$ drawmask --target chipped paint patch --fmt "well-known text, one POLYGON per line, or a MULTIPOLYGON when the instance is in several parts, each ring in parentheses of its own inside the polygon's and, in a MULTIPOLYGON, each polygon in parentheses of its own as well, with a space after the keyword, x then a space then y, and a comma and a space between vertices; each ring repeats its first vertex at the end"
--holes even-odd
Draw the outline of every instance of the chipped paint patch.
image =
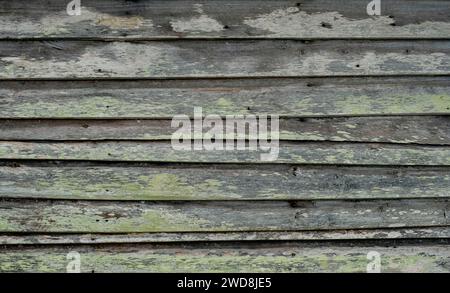
POLYGON ((223 25, 216 20, 205 15, 200 15, 202 16, 192 18, 188 20, 181 20, 171 21, 170 23, 172 27, 174 32, 218 32, 224 30, 223 25))
POLYGON ((102 47, 92 46, 88 46, 81 55, 69 60, 57 60, 53 59, 47 60, 19 57, 6 57, 0 58, 0 61, 8 62, 11 70, 14 70, 18 77, 26 76, 32 72, 32 68, 41 68, 40 73, 41 77, 63 76, 67 74, 67 68, 70 68, 70 76, 82 76, 87 74, 92 76, 107 77, 116 75, 121 76, 130 76, 131 71, 143 75, 151 75, 156 73, 167 67, 165 61, 166 54, 170 54, 170 47, 163 48, 158 46, 152 46, 141 44, 134 44, 131 46, 123 42, 117 42, 115 43, 109 43, 102 47))
POLYGON ((204 14, 204 12, 201 4, 194 4, 194 10, 201 15, 193 18, 187 19, 174 20, 170 21, 173 31, 181 33, 188 32, 219 32, 225 29, 222 24, 216 20, 204 14))
POLYGON ((95 22, 98 24, 104 26, 106 26, 113 29, 135 29, 140 28, 144 23, 144 19, 141 17, 137 16, 127 17, 107 16, 103 16, 95 22))
POLYGON ((42 34, 46 36, 59 35, 64 35, 72 33, 76 31, 78 26, 83 23, 87 23, 93 28, 100 26, 107 27, 111 29, 136 29, 144 27, 150 30, 153 26, 151 19, 144 19, 139 16, 131 16, 127 17, 123 16, 116 16, 99 12, 93 9, 85 7, 82 7, 82 11, 81 15, 73 16, 67 15, 66 10, 44 17, 37 21, 33 21, 19 20, 15 17, 3 17, 0 20, 0 25, 3 34, 15 34, 19 32, 23 34, 42 34))
POLYGON ((258 15, 258 17, 245 19, 243 23, 255 29, 266 31, 275 36, 304 37, 325 37, 348 36, 363 38, 369 36, 373 37, 400 36, 411 37, 421 35, 429 37, 447 35, 450 30, 450 23, 444 22, 432 22, 428 21, 420 24, 411 24, 403 26, 393 26, 395 19, 385 16, 381 16, 364 19, 348 19, 338 12, 332 12, 308 14, 297 7, 291 7, 286 9, 279 9, 267 14, 258 15))

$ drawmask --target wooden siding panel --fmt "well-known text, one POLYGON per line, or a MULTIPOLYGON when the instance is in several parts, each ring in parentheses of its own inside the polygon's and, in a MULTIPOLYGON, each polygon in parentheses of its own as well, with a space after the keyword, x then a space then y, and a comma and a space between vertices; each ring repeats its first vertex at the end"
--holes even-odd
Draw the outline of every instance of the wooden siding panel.
POLYGON ((91 201, 7 200, 3 199, 0 203, 0 232, 31 232, 98 233, 159 232, 266 231, 315 230, 418 227, 449 226, 450 207, 448 199, 433 199, 346 201, 249 201, 245 202, 227 201, 200 202, 196 201, 160 202, 97 202, 91 201))
POLYGON ((450 226, 444 227, 408 228, 361 229, 355 230, 326 230, 304 231, 282 231, 278 232, 274 231, 254 232, 173 232, 167 233, 163 232, 141 233, 111 234, 106 233, 96 234, 89 233, 81 234, 47 234, 5 235, 0 235, 0 245, 57 245, 68 244, 72 245, 93 244, 124 244, 129 243, 133 244, 144 243, 166 243, 179 242, 183 243, 196 242, 206 242, 210 241, 219 242, 242 241, 242 242, 253 241, 289 241, 298 240, 302 241, 325 240, 350 240, 354 241, 363 240, 377 240, 390 239, 394 240, 409 239, 432 239, 436 240, 450 238, 450 226))
MULTIPOLYGON (((76 160, 148 162, 219 163, 266 163, 271 161, 263 161, 261 155, 270 153, 261 149, 255 150, 195 150, 175 150, 170 142, 162 141, 143 142, 139 141, 123 141, 113 142, 109 141, 91 142, 32 142, 0 141, 0 159, 61 160, 76 160)), ((450 166, 450 148, 443 146, 418 146, 414 145, 346 143, 318 143, 300 142, 294 143, 282 142, 278 145, 271 145, 275 163, 296 164, 328 164, 357 165, 434 165, 450 166)))
MULTIPOLYGON (((419 116, 385 117, 356 117, 334 118, 302 118, 280 119, 279 124, 279 140, 354 142, 384 142, 404 144, 413 143, 419 144, 450 145, 450 116, 419 116)), ((171 120, 155 120, 151 119, 137 120, 104 120, 100 119, 90 120, 33 120, 29 119, 19 120, 11 120, 5 119, 0 121, 0 140, 39 141, 77 141, 126 140, 170 140, 177 128, 171 127, 171 120)), ((245 135, 251 139, 257 139, 257 135, 248 133, 245 135)), ((216 138, 221 139, 227 136, 218 134, 216 138)), ((192 138, 199 138, 197 133, 193 133, 192 138)), ((204 131, 208 130, 205 126, 204 131)))
POLYGON ((0 166, 0 197, 7 198, 66 199, 105 200, 276 200, 357 199, 443 198, 450 198, 450 168, 438 168, 360 167, 321 167, 278 165, 190 165, 100 166, 79 164, 70 166, 59 165, 55 166, 21 166, 16 163, 11 166, 0 166))
POLYGON ((450 5, 447 1, 411 0, 413 1, 391 0, 382 4, 382 15, 373 17, 366 14, 366 6, 371 1, 359 0, 350 0, 337 2, 332 0, 294 1, 150 1, 143 2, 111 0, 105 1, 83 0, 81 16, 70 16, 65 12, 68 2, 56 1, 12 1, 2 0, 0 4, 0 38, 45 38, 150 39, 201 38, 342 38, 450 38, 450 5))
POLYGON ((189 245, 157 245, 61 246, 10 248, 2 248, 0 255, 0 271, 6 272, 17 271, 65 272, 68 263, 67 254, 71 251, 77 251, 81 256, 82 261, 81 270, 87 272, 242 272, 366 272, 368 262, 367 257, 368 252, 373 251, 380 252, 383 272, 449 272, 448 262, 450 258, 450 252, 448 241, 431 243, 425 242, 405 243, 401 242, 367 243, 299 243, 267 243, 218 245, 214 243, 200 245, 196 243, 189 245))
POLYGON ((0 82, 0 118, 107 118, 111 119, 130 118, 171 118, 175 115, 183 114, 193 117, 194 107, 202 107, 203 114, 227 115, 266 114, 279 115, 283 117, 314 117, 388 115, 424 115, 441 114, 450 115, 450 77, 409 77, 366 78, 256 79, 208 80, 120 81, 54 81, 0 82))
POLYGON ((157 78, 258 77, 350 76, 360 76, 383 75, 387 76, 410 75, 450 75, 450 40, 424 41, 362 41, 356 40, 296 41, 291 40, 275 41, 266 40, 256 41, 200 41, 178 40, 162 42, 151 41, 135 42, 65 41, 48 42, 2 41, 0 45, 0 79, 84 79, 107 78, 157 78))
POLYGON ((247 1, 161 1, 83 0, 81 16, 67 16, 66 2, 56 0, 16 1, 0 0, 0 240, 0 272, 66 272, 68 251, 81 253, 83 272, 366 272, 368 251, 380 252, 383 272, 450 272, 450 0, 392 0, 382 4, 382 16, 369 17, 365 11, 369 0, 247 1), (280 115, 280 154, 274 162, 261 161, 262 151, 177 151, 172 148, 170 119, 177 114, 193 115, 194 107, 201 107, 204 115, 280 115))

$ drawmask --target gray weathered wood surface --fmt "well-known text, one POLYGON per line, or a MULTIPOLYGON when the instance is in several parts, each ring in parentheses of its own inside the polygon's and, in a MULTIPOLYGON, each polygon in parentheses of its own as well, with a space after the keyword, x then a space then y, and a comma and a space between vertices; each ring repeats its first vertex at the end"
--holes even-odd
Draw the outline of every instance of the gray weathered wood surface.
POLYGON ((393 40, 378 41, 342 40, 301 41, 289 40, 277 41, 271 40, 249 41, 238 40, 218 41, 178 40, 165 42, 155 41, 128 42, 76 41, 33 42, 9 41, 0 41, 0 79, 63 79, 124 78, 166 78, 247 77, 296 77, 319 76, 359 76, 382 75, 390 76, 407 75, 450 75, 450 40, 423 41, 393 40))
POLYGON ((67 0, 0 1, 0 250, 0 271, 66 272, 68 251, 80 252, 84 272, 366 272, 368 251, 380 252, 383 272, 449 272, 450 205, 450 0, 391 0, 382 2, 382 15, 370 17, 365 12, 369 0, 160 1, 82 0, 82 15, 69 17, 66 12, 67 0), (175 151, 170 144, 172 116, 182 114, 192 118, 196 107, 202 107, 202 115, 280 115, 280 152, 277 161, 261 162, 262 151, 175 151))
POLYGON ((309 39, 324 38, 450 38, 450 5, 448 1, 436 0, 415 0, 411 1, 393 0, 382 3, 382 12, 381 16, 369 17, 366 12, 366 6, 371 1, 359 0, 336 1, 331 0, 297 1, 129 1, 110 0, 106 1, 83 0, 81 16, 69 16, 66 12, 67 2, 55 0, 47 1, 12 1, 2 0, 0 4, 0 38, 69 38, 126 39, 230 38, 305 38, 309 39))

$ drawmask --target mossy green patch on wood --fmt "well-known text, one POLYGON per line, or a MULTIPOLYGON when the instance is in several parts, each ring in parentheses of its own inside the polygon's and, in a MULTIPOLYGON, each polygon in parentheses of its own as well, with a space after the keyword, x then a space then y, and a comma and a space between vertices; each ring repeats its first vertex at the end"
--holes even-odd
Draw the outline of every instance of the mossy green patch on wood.
POLYGON ((336 109, 340 110, 342 114, 361 115, 377 111, 381 114, 424 113, 450 113, 450 95, 442 93, 443 94, 426 94, 403 96, 399 96, 395 94, 391 96, 381 97, 375 99, 369 96, 350 96, 335 102, 336 109))
POLYGON ((45 217, 39 221, 39 225, 44 226, 50 231, 61 231, 63 230, 75 232, 90 231, 113 232, 125 232, 134 231, 139 232, 152 231, 156 232, 161 231, 167 232, 176 231, 180 232, 187 230, 207 230, 210 225, 217 225, 195 215, 190 215, 176 209, 167 209, 156 207, 143 210, 130 210, 124 212, 113 208, 98 210, 86 210, 81 207, 76 209, 72 207, 70 212, 64 213, 66 206, 58 206, 56 207, 46 208, 43 213, 45 217))

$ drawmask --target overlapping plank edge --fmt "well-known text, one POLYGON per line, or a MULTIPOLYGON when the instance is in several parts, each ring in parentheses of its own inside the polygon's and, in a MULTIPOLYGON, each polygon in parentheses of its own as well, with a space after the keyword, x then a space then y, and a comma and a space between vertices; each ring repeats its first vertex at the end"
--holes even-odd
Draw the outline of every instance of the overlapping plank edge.
MULTIPOLYGON (((311 118, 283 118, 279 120, 279 130, 277 135, 280 140, 311 141, 382 142, 406 144, 410 143, 440 145, 450 145, 450 116, 385 116, 379 117, 311 118)), ((171 126, 171 120, 142 119, 138 120, 124 119, 59 120, 53 119, 0 119, 0 140, 35 141, 90 141, 111 140, 170 140, 174 132, 179 130, 171 126)), ((251 133, 245 133, 246 139, 258 139, 258 135, 251 133)), ((216 139, 225 139, 231 135, 217 134, 216 139)), ((197 132, 190 134, 193 139, 201 139, 197 132)), ((268 127, 271 134, 275 136, 275 130, 271 129, 269 122, 268 127)), ((206 132, 210 129, 204 125, 202 129, 206 132)), ((235 124, 240 120, 235 118, 235 124)))
MULTIPOLYGON (((178 150, 173 148, 170 141, 150 141, 144 142, 140 141, 58 142, 32 142, 0 141, 0 159, 55 160, 75 160, 149 162, 217 163, 267 163, 262 156, 270 153, 274 160, 269 162, 291 164, 312 164, 371 165, 399 165, 450 166, 450 148, 443 146, 426 146, 374 143, 333 143, 323 142, 319 143, 309 142, 271 142, 267 149, 263 149, 259 146, 254 150, 191 150, 178 150)), ((215 143, 223 143, 219 141, 215 143)))
POLYGON ((86 0, 82 2, 81 16, 69 16, 65 9, 68 3, 55 0, 49 1, 9 1, 5 0, 0 2, 0 38, 32 39, 71 38, 122 39, 222 38, 361 38, 450 38, 450 4, 446 1, 435 1, 417 0, 411 1, 391 0, 382 4, 382 15, 371 17, 367 15, 366 6, 371 1, 357 0, 338 2, 331 0, 297 1, 173 1, 124 2, 118 0, 100 1, 86 0))
POLYGON ((414 198, 450 198, 450 167, 363 167, 272 165, 208 165, 196 164, 192 165, 176 164, 153 165, 140 163, 136 166, 127 164, 122 166, 79 163, 50 165, 29 165, 15 162, 0 165, 0 197, 6 198, 112 200, 286 200, 347 199, 391 199, 414 198))
POLYGON ((182 78, 285 77, 330 76, 363 76, 380 75, 387 76, 410 75, 450 75, 450 40, 436 40, 432 41, 420 40, 411 41, 405 40, 373 40, 369 41, 347 40, 296 41, 292 40, 275 41, 271 40, 249 41, 240 40, 218 41, 177 40, 177 41, 110 42, 96 41, 56 41, 52 42, 14 41, 0 41, 0 79, 77 79, 122 78, 182 78))
POLYGON ((381 240, 386 239, 443 239, 450 238, 450 227, 430 227, 426 228, 395 228, 375 229, 341 230, 295 231, 281 232, 275 232, 271 231, 259 232, 181 232, 163 233, 165 232, 144 233, 109 234, 105 233, 99 234, 11 234, 0 233, 0 245, 33 245, 42 244, 46 245, 65 244, 114 244, 137 243, 160 243, 183 242, 199 242, 212 241, 216 242, 241 241, 290 241, 299 240, 303 241, 326 240, 364 240, 377 239, 381 240))
POLYGON ((82 260, 81 271, 86 272, 366 272, 367 264, 367 254, 371 251, 377 251, 381 256, 381 267, 383 272, 449 272, 448 262, 450 258, 450 252, 448 240, 428 242, 429 241, 417 241, 353 242, 295 242, 257 243, 241 242, 237 243, 147 244, 118 245, 38 246, 26 246, 19 248, 12 246, 3 246, 0 255, 0 271, 5 272, 25 271, 30 272, 66 272, 69 252, 78 252, 82 260))
POLYGON ((0 81, 0 118, 71 118, 81 119, 164 118, 169 119, 181 114, 193 117, 195 107, 202 107, 202 115, 257 115, 270 114, 285 117, 317 117, 387 115, 431 115, 436 114, 450 115, 450 76, 418 77, 363 77, 329 78, 231 79, 163 80, 66 81, 0 81))
POLYGON ((0 232, 53 233, 121 233, 144 232, 206 232, 247 231, 284 231, 307 230, 354 229, 420 227, 449 226, 450 208, 448 199, 412 199, 390 200, 312 201, 174 201, 141 202, 90 201, 3 199, 0 203, 0 232))

